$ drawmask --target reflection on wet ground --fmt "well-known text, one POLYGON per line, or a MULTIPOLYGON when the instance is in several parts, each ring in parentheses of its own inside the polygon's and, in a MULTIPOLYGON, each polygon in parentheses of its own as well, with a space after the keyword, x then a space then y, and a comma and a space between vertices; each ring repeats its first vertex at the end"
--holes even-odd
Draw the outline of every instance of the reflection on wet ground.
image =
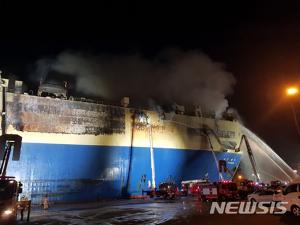
POLYGON ((106 203, 101 203, 89 205, 79 205, 67 207, 64 209, 60 207, 56 207, 48 211, 34 211, 30 224, 85 224, 161 224, 178 217, 179 216, 189 215, 190 213, 198 211, 200 214, 203 207, 196 199, 181 199, 173 201, 155 200, 139 200, 117 201, 106 203))
POLYGON ((196 199, 190 198, 182 198, 173 201, 155 200, 120 200, 86 204, 58 205, 52 206, 50 210, 46 211, 39 209, 35 209, 32 214, 31 222, 17 222, 17 224, 40 225, 40 224, 51 225, 65 225, 70 224, 74 225, 93 224, 113 225, 126 224, 134 225, 137 224, 165 224, 169 225, 178 224, 209 224, 213 225, 240 224, 263 224, 267 225, 286 224, 299 224, 300 218, 296 218, 288 215, 281 216, 277 215, 209 215, 210 204, 200 202, 196 199))

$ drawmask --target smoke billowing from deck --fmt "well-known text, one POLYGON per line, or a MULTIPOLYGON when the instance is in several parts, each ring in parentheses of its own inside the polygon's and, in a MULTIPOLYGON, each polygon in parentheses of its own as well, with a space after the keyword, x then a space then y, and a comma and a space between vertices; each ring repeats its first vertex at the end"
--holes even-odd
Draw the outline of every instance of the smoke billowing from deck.
POLYGON ((52 70, 71 75, 76 77, 76 90, 89 95, 100 96, 104 98, 115 100, 127 95, 135 99, 144 100, 150 98, 154 99, 161 103, 169 102, 180 104, 195 104, 203 106, 208 110, 213 110, 218 114, 224 111, 228 106, 227 96, 232 93, 232 89, 235 82, 234 76, 229 72, 225 70, 225 66, 221 63, 215 62, 204 53, 197 51, 182 51, 171 49, 158 54, 155 58, 147 59, 138 54, 134 55, 97 55, 69 52, 64 52, 60 54, 53 61, 43 60, 37 62, 39 74, 45 74, 45 70, 52 70))

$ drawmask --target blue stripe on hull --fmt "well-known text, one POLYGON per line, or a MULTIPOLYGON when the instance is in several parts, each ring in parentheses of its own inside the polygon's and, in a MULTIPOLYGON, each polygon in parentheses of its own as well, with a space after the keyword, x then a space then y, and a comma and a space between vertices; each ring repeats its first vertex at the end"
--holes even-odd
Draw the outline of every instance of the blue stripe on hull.
MULTIPOLYGON (((151 178, 150 153, 149 148, 139 148, 104 146, 93 146, 50 144, 32 144, 24 143, 22 147, 21 157, 21 161, 11 161, 8 170, 8 175, 15 176, 24 183, 24 194, 30 195, 34 202, 38 203, 44 194, 48 194, 51 201, 73 201, 94 200, 102 198, 122 197, 127 194, 132 195, 140 195, 143 189, 147 189, 148 182, 151 178)), ((215 161, 211 151, 180 150, 156 148, 154 150, 155 160, 156 182, 157 184, 170 178, 179 184, 183 180, 204 178, 207 175, 212 182, 218 180, 218 173, 215 161)), ((217 159, 226 159, 228 162, 228 167, 232 169, 239 163, 240 155, 232 153, 216 152, 217 159)), ((225 178, 230 179, 229 175, 224 174, 225 178)))

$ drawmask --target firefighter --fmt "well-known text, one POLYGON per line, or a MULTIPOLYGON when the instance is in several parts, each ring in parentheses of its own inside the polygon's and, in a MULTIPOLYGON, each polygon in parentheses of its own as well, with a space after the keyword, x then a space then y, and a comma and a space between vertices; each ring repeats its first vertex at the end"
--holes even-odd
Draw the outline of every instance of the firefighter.
POLYGON ((43 207, 44 210, 48 210, 49 208, 49 202, 48 195, 46 194, 43 199, 42 203, 43 207))
POLYGON ((27 211, 27 222, 29 222, 31 210, 31 202, 28 198, 23 195, 18 203, 18 210, 20 210, 21 221, 23 221, 24 217, 24 211, 28 210, 27 211))
POLYGON ((21 221, 23 221, 24 213, 24 211, 26 207, 26 203, 28 200, 28 198, 27 198, 23 195, 20 200, 20 207, 21 221))

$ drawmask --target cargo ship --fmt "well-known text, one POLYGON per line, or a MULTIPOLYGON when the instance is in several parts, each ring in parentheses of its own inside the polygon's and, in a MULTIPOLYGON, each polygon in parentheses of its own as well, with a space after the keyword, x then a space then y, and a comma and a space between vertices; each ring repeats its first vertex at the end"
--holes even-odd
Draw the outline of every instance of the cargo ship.
MULTIPOLYGON (((88 102, 84 99, 64 98, 54 98, 30 95, 22 91, 22 82, 17 81, 10 85, 8 80, 3 79, 6 84, 5 92, 0 92, 5 94, 6 115, 6 133, 22 135, 23 141, 20 160, 10 162, 7 174, 15 177, 23 183, 23 193, 35 202, 40 202, 42 197, 47 194, 51 202, 86 201, 98 200, 104 198, 115 198, 141 196, 144 190, 155 187, 161 182, 171 180, 179 185, 182 180, 207 179, 211 181, 226 180, 231 180, 235 175, 245 151, 240 150, 244 127, 235 119, 215 118, 198 111, 193 115, 186 115, 184 111, 164 113, 149 110, 132 108, 128 107, 128 98, 124 99, 123 104, 119 106, 88 102), (225 162, 227 170, 220 170, 220 162, 225 162)), ((291 178, 291 170, 286 164, 283 172, 291 178)))

